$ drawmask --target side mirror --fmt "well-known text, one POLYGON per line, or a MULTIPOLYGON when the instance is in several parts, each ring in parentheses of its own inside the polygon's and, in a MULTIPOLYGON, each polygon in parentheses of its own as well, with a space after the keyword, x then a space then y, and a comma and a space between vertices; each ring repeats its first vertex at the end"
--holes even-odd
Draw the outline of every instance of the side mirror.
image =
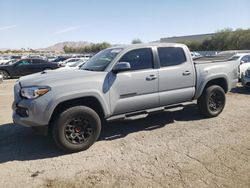
POLYGON ((240 62, 240 66, 241 65, 245 63, 242 59, 240 62))
POLYGON ((112 71, 115 73, 127 71, 131 69, 131 66, 129 62, 119 62, 114 66, 112 71))

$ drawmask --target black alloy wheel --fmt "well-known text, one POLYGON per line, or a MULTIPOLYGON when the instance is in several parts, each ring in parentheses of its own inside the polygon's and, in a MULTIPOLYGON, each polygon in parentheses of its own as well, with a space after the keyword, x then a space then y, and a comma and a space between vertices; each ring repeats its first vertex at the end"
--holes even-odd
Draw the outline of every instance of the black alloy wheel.
POLYGON ((213 91, 215 92, 211 93, 211 95, 208 101, 208 105, 210 110, 214 112, 220 111, 221 109, 224 105, 224 97, 222 93, 217 91, 213 91))
POLYGON ((75 144, 80 144, 87 141, 89 138, 94 132, 94 130, 92 126, 91 127, 91 123, 86 117, 80 116, 72 118, 68 121, 64 131, 65 132, 65 136, 70 143, 75 144))
POLYGON ((86 106, 73 106, 66 109, 58 115, 56 119, 52 123, 52 135, 54 139, 56 144, 63 150, 69 153, 81 151, 88 149, 98 138, 100 134, 101 128, 101 120, 98 114, 92 109, 86 106))
POLYGON ((209 118, 218 116, 223 110, 226 102, 225 92, 223 88, 217 85, 213 85, 204 89, 204 90, 201 96, 198 98, 197 103, 200 111, 204 116, 209 117, 209 118))

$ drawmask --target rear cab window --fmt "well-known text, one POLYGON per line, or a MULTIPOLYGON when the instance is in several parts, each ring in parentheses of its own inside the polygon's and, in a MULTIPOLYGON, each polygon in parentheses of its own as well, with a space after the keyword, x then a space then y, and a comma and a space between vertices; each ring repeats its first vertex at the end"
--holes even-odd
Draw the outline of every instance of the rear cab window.
POLYGON ((179 65, 187 61, 185 53, 183 49, 184 48, 178 47, 158 47, 157 49, 160 63, 160 67, 164 67, 173 66, 179 65))

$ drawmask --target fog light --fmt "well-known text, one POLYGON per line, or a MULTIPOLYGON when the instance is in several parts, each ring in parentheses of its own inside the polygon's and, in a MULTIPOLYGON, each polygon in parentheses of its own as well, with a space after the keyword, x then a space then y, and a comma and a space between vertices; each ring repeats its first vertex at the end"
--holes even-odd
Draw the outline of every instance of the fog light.
POLYGON ((16 112, 19 116, 24 117, 28 117, 29 116, 29 112, 27 108, 19 107, 17 107, 16 110, 16 112))

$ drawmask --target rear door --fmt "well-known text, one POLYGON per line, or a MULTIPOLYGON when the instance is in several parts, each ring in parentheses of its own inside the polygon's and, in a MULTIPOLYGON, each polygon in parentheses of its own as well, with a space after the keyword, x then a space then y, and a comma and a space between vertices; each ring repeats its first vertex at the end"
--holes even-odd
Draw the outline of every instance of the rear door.
POLYGON ((33 65, 32 68, 33 73, 40 72, 48 68, 50 68, 50 66, 49 66, 47 61, 40 59, 33 59, 32 64, 33 65))
POLYGON ((110 88, 110 93, 111 113, 114 115, 141 110, 142 110, 159 106, 158 85, 158 70, 154 68, 154 60, 152 50, 151 48, 142 48, 140 49, 136 49, 129 51, 122 56, 118 62, 129 62, 131 66, 131 71, 122 72, 115 74, 110 74, 109 80, 110 88))
POLYGON ((192 99, 194 95, 195 91, 195 72, 193 64, 187 57, 190 57, 190 55, 185 53, 182 47, 158 47, 157 49, 159 62, 160 66, 159 73, 159 90, 160 104, 161 106, 173 104, 187 101, 192 99))

